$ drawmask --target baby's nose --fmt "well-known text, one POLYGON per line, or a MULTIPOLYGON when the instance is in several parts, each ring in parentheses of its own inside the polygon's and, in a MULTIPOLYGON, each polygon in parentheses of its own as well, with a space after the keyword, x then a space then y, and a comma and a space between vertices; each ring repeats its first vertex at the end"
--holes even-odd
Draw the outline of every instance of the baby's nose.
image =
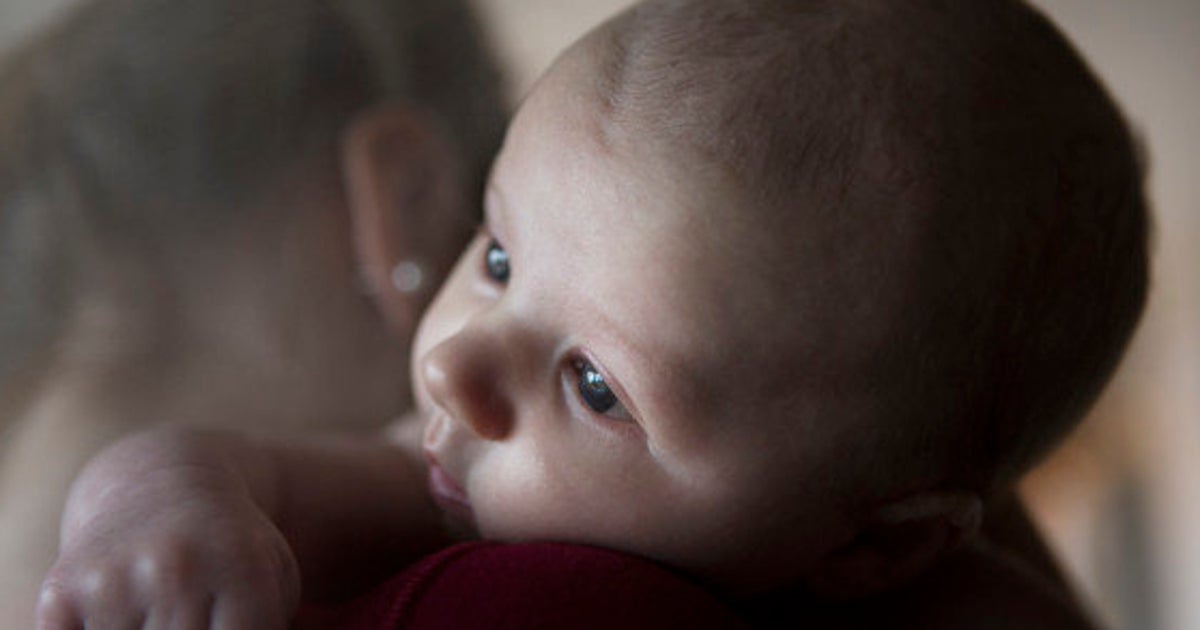
POLYGON ((474 330, 469 326, 446 339, 429 351, 422 360, 421 367, 428 392, 435 403, 456 420, 468 426, 484 440, 504 440, 512 430, 514 412, 509 381, 506 377, 504 348, 490 339, 485 332, 474 330))

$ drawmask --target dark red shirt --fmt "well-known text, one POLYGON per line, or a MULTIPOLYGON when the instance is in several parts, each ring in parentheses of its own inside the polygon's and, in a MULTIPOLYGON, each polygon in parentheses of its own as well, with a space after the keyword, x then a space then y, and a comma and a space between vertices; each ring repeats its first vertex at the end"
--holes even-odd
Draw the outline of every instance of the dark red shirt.
POLYGON ((595 547, 549 543, 511 544, 472 542, 453 546, 421 560, 366 594, 350 602, 334 606, 303 606, 295 627, 336 630, 389 630, 397 628, 641 628, 645 627, 734 628, 746 627, 719 598, 701 587, 647 560, 595 547))

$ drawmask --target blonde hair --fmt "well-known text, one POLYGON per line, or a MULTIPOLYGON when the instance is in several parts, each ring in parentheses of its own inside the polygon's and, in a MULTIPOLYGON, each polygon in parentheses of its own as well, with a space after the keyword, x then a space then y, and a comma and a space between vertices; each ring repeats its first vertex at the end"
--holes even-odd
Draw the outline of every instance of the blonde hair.
POLYGON ((196 250, 236 232, 255 217, 246 202, 282 170, 328 162, 341 131, 358 111, 387 100, 401 100, 427 113, 458 149, 471 190, 480 190, 507 116, 498 73, 467 2, 452 0, 96 0, 83 5, 29 45, 8 55, 0 75, 0 293, 0 385, 45 363, 85 284, 89 267, 116 256, 145 268, 156 267, 183 243, 196 250))

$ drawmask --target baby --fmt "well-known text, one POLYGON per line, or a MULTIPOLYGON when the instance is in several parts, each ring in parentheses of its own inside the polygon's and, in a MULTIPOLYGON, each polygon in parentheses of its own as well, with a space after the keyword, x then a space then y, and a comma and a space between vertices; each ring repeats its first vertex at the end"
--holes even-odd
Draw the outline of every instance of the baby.
POLYGON ((417 417, 399 431, 398 445, 282 442, 248 436, 144 436, 107 452, 77 481, 64 523, 62 555, 42 594, 43 620, 139 619, 143 609, 200 610, 188 589, 155 589, 146 576, 187 563, 190 583, 226 619, 285 620, 297 598, 298 570, 307 588, 338 573, 330 548, 377 543, 400 559, 438 545, 439 520, 460 534, 502 541, 564 540, 625 551, 680 569, 737 602, 785 588, 848 599, 892 589, 920 574, 980 526, 983 502, 1012 483, 1076 423, 1108 379, 1138 318, 1146 289, 1146 216, 1133 146, 1120 114, 1082 62, 1045 19, 1018 2, 715 0, 650 0, 608 22, 568 50, 530 94, 512 124, 487 188, 484 223, 420 325, 413 355, 417 417))

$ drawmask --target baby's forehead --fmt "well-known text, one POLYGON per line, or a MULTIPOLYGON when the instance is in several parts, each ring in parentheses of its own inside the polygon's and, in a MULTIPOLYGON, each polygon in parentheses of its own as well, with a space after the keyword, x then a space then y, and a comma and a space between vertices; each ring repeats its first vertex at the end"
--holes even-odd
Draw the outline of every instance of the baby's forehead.
MULTIPOLYGON (((635 239, 622 245, 622 256, 637 258, 638 276, 620 279, 633 291, 656 296, 652 301, 625 300, 626 307, 647 309, 638 320, 671 318, 675 324, 653 332, 666 338, 660 345, 678 350, 668 355, 686 358, 696 373, 716 382, 716 390, 748 381, 785 379, 805 357, 814 370, 829 374, 832 365, 855 365, 891 327, 904 282, 895 282, 908 257, 905 234, 913 228, 902 213, 883 213, 876 217, 858 207, 864 203, 851 195, 835 200, 799 187, 786 199, 761 194, 744 178, 730 172, 720 160, 712 160, 648 128, 639 111, 622 110, 607 99, 604 58, 611 51, 603 37, 593 34, 561 59, 530 95, 517 117, 506 150, 528 151, 538 143, 558 143, 570 150, 592 149, 619 165, 621 176, 644 183, 647 194, 612 201, 627 222, 639 226, 635 239)), ((597 273, 626 273, 626 268, 600 268, 597 273)))
POLYGON ((638 275, 613 278, 632 294, 619 304, 640 310, 636 321, 656 321, 662 324, 644 329, 650 344, 663 350, 661 358, 671 372, 682 375, 683 395, 695 403, 714 408, 771 406, 814 386, 847 391, 879 367, 873 364, 878 350, 897 329, 908 300, 899 277, 906 262, 894 234, 880 229, 863 230, 827 220, 821 209, 797 208, 790 212, 755 205, 755 200, 732 186, 716 185, 721 180, 686 171, 661 186, 649 205, 627 210, 657 216, 618 252, 637 262, 623 271, 616 267, 605 269, 617 275, 632 270, 638 275), (633 300, 634 294, 652 299, 633 300))
POLYGON ((983 419, 1013 415, 1062 394, 1043 390, 1044 374, 1069 373, 1093 383, 1117 355, 1141 304, 1144 244, 1141 193, 1121 115, 1054 29, 1022 2, 738 2, 645 2, 568 54, 546 84, 560 86, 560 101, 590 115, 592 143, 614 153, 634 174, 667 174, 649 186, 675 203, 671 214, 652 203, 630 204, 626 212, 668 217, 669 230, 639 234, 644 266, 654 268, 653 253, 670 252, 672 264, 632 280, 639 290, 680 298, 646 303, 674 324, 654 333, 679 336, 680 357, 696 360, 703 387, 729 401, 746 383, 831 382, 830 391, 858 379, 886 393, 878 415, 952 418, 978 405, 983 419), (1015 411, 996 408, 988 382, 1008 370, 1019 387, 1003 388, 1015 411), (1049 353, 1032 331, 1045 327, 1079 351, 1049 353), (1078 315, 1095 300, 1115 312, 1114 329, 1100 331, 1108 319, 1078 315), (1095 270, 1127 262, 1128 286, 1095 270), (1071 317, 1097 327, 1062 327, 1071 317), (784 20, 765 19, 769 11, 788 17, 784 20))

